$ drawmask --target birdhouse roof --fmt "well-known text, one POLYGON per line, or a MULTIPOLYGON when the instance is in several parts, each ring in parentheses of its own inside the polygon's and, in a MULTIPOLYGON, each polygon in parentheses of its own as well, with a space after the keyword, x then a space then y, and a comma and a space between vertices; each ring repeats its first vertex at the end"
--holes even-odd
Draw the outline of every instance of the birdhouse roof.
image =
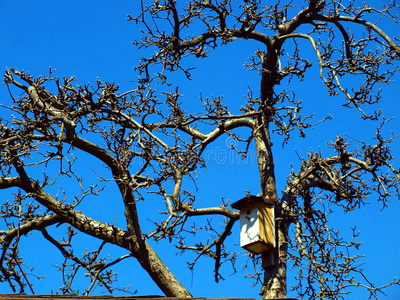
POLYGON ((259 202, 271 205, 275 205, 276 204, 276 200, 268 197, 265 197, 257 195, 258 196, 252 195, 247 195, 247 196, 231 204, 231 207, 235 209, 240 209, 246 206, 256 202, 259 202))

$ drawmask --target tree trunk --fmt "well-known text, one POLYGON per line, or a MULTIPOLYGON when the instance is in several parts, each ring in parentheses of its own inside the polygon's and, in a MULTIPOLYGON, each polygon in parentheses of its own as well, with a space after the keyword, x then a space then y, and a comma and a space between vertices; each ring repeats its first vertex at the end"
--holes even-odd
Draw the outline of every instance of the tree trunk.
POLYGON ((277 196, 275 178, 273 157, 271 147, 271 143, 269 133, 269 124, 260 116, 255 123, 254 138, 258 161, 258 165, 260 176, 261 191, 264 196, 276 200, 277 196))
MULTIPOLYGON (((275 104, 273 90, 278 78, 277 73, 277 57, 274 45, 270 45, 267 53, 260 53, 263 68, 261 82, 261 102, 260 108, 261 114, 257 116, 255 121, 254 134, 255 144, 257 153, 260 178, 261 189, 263 196, 267 197, 273 200, 277 201, 275 208, 275 218, 281 219, 282 203, 278 201, 274 168, 274 163, 272 151, 272 143, 270 137, 270 131, 269 127, 272 120, 273 108, 275 104)), ((265 267, 264 281, 261 294, 264 299, 286 298, 286 273, 287 251, 287 239, 288 231, 286 223, 281 223, 275 220, 276 244, 276 249, 273 250, 274 264, 270 266, 265 267)))
POLYGON ((262 288, 261 293, 264 299, 277 299, 286 298, 286 274, 287 254, 287 250, 288 246, 286 241, 288 232, 286 226, 280 226, 279 222, 276 229, 277 237, 277 247, 274 252, 274 257, 275 265, 265 268, 264 279, 264 284, 262 288))
POLYGON ((137 258, 142 267, 146 270, 153 280, 163 292, 167 297, 192 297, 192 296, 175 277, 168 268, 162 261, 157 254, 147 242, 145 242, 146 248, 142 250, 137 258))
POLYGON ((130 174, 120 180, 116 180, 124 200, 125 206, 125 214, 127 222, 127 226, 131 243, 130 246, 131 250, 145 271, 150 275, 153 280, 164 293, 168 297, 192 297, 191 295, 176 278, 143 237, 140 226, 136 204, 131 187, 127 184, 130 174))
MULTIPOLYGON (((286 257, 287 247, 286 239, 287 235, 287 228, 278 222, 275 222, 276 238, 276 248, 273 253, 275 265, 265 268, 264 283, 261 293, 264 299, 286 298, 286 265, 287 255, 286 257)), ((260 182, 263 196, 277 200, 277 196, 274 169, 273 155, 271 149, 271 143, 268 130, 269 130, 268 123, 264 122, 262 123, 258 122, 254 133, 255 139, 256 149, 258 157, 258 164, 260 175, 260 182)), ((280 216, 281 206, 279 203, 275 208, 275 216, 280 216)))

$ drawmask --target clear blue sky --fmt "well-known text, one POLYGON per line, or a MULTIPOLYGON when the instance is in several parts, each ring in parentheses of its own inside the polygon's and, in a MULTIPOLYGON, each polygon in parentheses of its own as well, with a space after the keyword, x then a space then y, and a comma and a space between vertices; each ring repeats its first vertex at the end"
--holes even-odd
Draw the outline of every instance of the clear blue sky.
MULTIPOLYGON (((132 22, 126 22, 126 14, 137 15, 140 1, 75 1, 12 1, 0 0, 0 68, 3 73, 6 67, 25 70, 36 76, 48 73, 49 67, 56 69, 59 77, 75 75, 80 84, 94 83, 97 77, 104 81, 119 83, 122 91, 134 88, 137 74, 132 69, 146 53, 135 49, 131 42, 139 37, 138 27, 132 22)), ((281 137, 274 137, 277 181, 279 192, 283 189, 292 164, 295 169, 299 164, 298 154, 305 158, 308 150, 327 150, 326 142, 335 140, 336 136, 346 133, 359 140, 374 135, 374 129, 369 122, 361 122, 356 113, 341 108, 342 99, 329 99, 319 81, 318 75, 310 73, 303 84, 292 85, 298 98, 303 99, 306 112, 314 112, 317 121, 332 112, 333 120, 319 126, 313 131, 307 132, 307 139, 294 138, 285 148, 281 147, 281 137)), ((365 254, 363 269, 378 286, 400 276, 400 262, 398 258, 400 218, 400 202, 396 201, 383 211, 379 211, 380 207, 371 199, 371 205, 347 215, 338 214, 330 223, 345 235, 350 234, 350 228, 356 225, 361 232, 359 240, 363 242, 359 252, 365 254)), ((185 108, 201 111, 198 99, 200 90, 204 96, 222 95, 235 113, 239 109, 248 86, 259 88, 258 75, 243 70, 243 64, 258 46, 252 42, 249 46, 240 41, 230 46, 218 49, 205 61, 189 61, 197 68, 193 75, 193 82, 188 82, 181 75, 176 75, 176 81, 185 97, 185 108)), ((202 170, 198 182, 199 191, 196 196, 205 205, 219 205, 222 197, 233 201, 243 198, 246 189, 255 194, 259 193, 258 175, 254 157, 250 154, 248 160, 242 161, 229 151, 230 140, 226 137, 205 154, 212 160, 207 171, 202 170)), ((194 296, 217 297, 248 297, 259 298, 260 286, 250 287, 251 280, 243 277, 248 271, 241 271, 246 258, 240 258, 235 275, 229 277, 230 269, 226 267, 225 280, 216 285, 213 280, 213 263, 203 259, 192 273, 186 266, 185 257, 175 256, 175 250, 166 243, 153 244, 170 268, 194 296)), ((61 257, 51 253, 52 247, 33 235, 33 245, 23 253, 30 266, 35 266, 35 272, 47 276, 40 282, 35 282, 36 293, 49 293, 57 290, 61 275, 55 272, 54 265, 62 263, 61 257)), ((162 294, 134 260, 116 268, 120 274, 121 285, 131 284, 133 290, 138 289, 139 294, 162 294)), ((400 133, 399 75, 394 83, 385 89, 381 106, 387 117, 397 117, 390 125, 395 135, 400 133)), ((113 221, 115 211, 108 215, 110 199, 119 195, 109 190, 96 206, 98 210, 89 213, 113 221)), ((232 250, 240 251, 238 226, 234 226, 234 233, 229 237, 232 250)), ((6 104, 12 103, 5 85, 0 85, 0 102, 6 104)), ((390 288, 388 299, 400 299, 400 288, 390 288)), ((143 220, 156 212, 150 210, 150 206, 141 205, 143 220)), ((124 253, 111 247, 109 254, 115 258, 124 253)), ((363 299, 364 295, 355 291, 348 299, 363 299)), ((396 24, 386 28, 392 32, 399 32, 400 26, 396 24)), ((80 246, 83 252, 90 239, 82 239, 80 246)), ((9 193, 0 190, 1 199, 10 198, 9 193)), ((288 271, 288 284, 295 274, 288 271)), ((400 155, 398 142, 393 154, 400 155)), ((124 215, 119 205, 115 210, 120 209, 118 219, 124 215)), ((9 292, 4 287, 0 287, 0 292, 9 292)), ((0 109, 1 114, 8 113, 0 109)))

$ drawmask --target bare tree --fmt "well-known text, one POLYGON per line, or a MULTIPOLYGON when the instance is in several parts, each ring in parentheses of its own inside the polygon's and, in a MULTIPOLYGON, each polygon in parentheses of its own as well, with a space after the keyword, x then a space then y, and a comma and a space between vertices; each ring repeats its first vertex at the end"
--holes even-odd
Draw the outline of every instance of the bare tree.
POLYGON ((33 291, 29 278, 21 266, 25 263, 19 253, 21 236, 37 230, 66 257, 59 269, 64 275, 63 293, 76 292, 72 285, 78 269, 85 269, 92 282, 84 293, 89 294, 96 283, 112 292, 115 279, 111 266, 133 256, 167 296, 190 297, 189 293, 168 269, 150 245, 152 240, 170 239, 179 250, 197 253, 190 267, 203 255, 215 261, 215 280, 221 279, 220 265, 227 261, 234 264, 235 254, 226 249, 225 242, 240 215, 225 202, 221 206, 205 207, 196 201, 195 192, 187 188, 187 182, 196 179, 199 168, 206 166, 205 150, 226 134, 244 144, 243 148, 234 149, 244 157, 253 146, 257 154, 261 195, 274 201, 277 246, 273 255, 276 263, 259 272, 260 257, 250 255, 257 269, 253 277, 262 284, 263 299, 286 298, 287 261, 291 260, 298 271, 295 292, 307 299, 343 299, 352 287, 365 287, 375 299, 387 285, 400 283, 396 279, 380 288, 371 283, 357 263, 357 231, 349 242, 327 224, 330 211, 339 208, 346 212, 359 208, 372 196, 385 206, 395 196, 399 196, 399 171, 393 164, 391 145, 395 136, 385 137, 381 129, 387 122, 380 111, 373 110, 380 101, 381 86, 389 83, 399 68, 400 47, 397 39, 389 36, 380 27, 381 22, 397 22, 398 5, 393 1, 380 7, 371 7, 364 1, 321 0, 264 2, 257 0, 245 0, 239 3, 228 0, 189 1, 155 0, 143 5, 139 16, 128 16, 128 20, 138 23, 142 30, 142 39, 134 42, 137 47, 151 49, 153 54, 141 60, 137 67, 140 77, 134 90, 121 93, 117 84, 97 81, 96 85, 76 85, 74 77, 56 78, 51 70, 49 75, 36 77, 21 70, 7 69, 4 78, 13 100, 11 120, 1 118, 0 129, 1 172, 0 187, 14 192, 14 201, 5 201, 1 207, 1 216, 7 228, 1 231, 0 281, 8 283, 15 292, 33 291), (340 136, 334 141, 328 141, 334 154, 311 152, 289 176, 282 193, 277 193, 271 135, 281 135, 286 145, 295 134, 305 137, 307 131, 331 116, 311 124, 312 115, 303 116, 303 105, 286 86, 293 80, 303 80, 307 71, 316 73, 331 97, 338 96, 345 100, 344 105, 366 121, 374 121, 377 127, 374 145, 361 141, 358 147, 351 144, 351 139, 340 136), (258 42, 258 47, 244 66, 259 73, 260 87, 258 91, 249 90, 241 107, 228 107, 220 97, 202 98, 203 114, 184 111, 180 90, 169 81, 170 75, 181 71, 189 79, 195 61, 186 58, 204 59, 215 48, 240 40, 258 42), (119 195, 112 201, 122 201, 126 225, 118 226, 92 218, 79 210, 86 198, 102 195, 102 184, 109 180, 118 187, 119 195), (165 208, 149 233, 142 230, 137 207, 138 201, 146 201, 150 195, 159 199, 165 208), (100 162, 108 171, 96 170, 99 181, 97 185, 86 185, 76 161, 82 153, 100 162), (73 238, 77 233, 89 235, 102 241, 99 248, 77 257, 71 247, 73 238), (128 254, 108 263, 101 250, 108 243, 128 250, 128 254), (198 216, 220 217, 223 226, 218 230, 211 222, 196 228, 190 220, 198 216), (57 190, 54 183, 73 181, 80 189, 79 195, 70 195, 67 185, 57 190), (184 237, 202 230, 211 234, 210 239, 191 242, 184 237), (60 225, 67 228, 67 236, 60 241, 52 235, 53 228, 60 225), (234 132, 240 128, 248 128, 248 136, 234 132), (311 52, 302 52, 301 47, 311 47, 311 52))

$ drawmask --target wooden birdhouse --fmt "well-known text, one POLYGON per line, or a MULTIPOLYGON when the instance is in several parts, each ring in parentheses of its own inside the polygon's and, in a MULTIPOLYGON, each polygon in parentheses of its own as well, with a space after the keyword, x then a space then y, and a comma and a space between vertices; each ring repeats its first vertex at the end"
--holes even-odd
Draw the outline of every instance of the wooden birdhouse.
POLYGON ((259 254, 269 250, 273 250, 275 247, 275 225, 274 206, 275 202, 265 197, 248 195, 244 198, 231 204, 232 208, 239 209, 240 211, 240 246, 245 249, 255 254, 259 254))

